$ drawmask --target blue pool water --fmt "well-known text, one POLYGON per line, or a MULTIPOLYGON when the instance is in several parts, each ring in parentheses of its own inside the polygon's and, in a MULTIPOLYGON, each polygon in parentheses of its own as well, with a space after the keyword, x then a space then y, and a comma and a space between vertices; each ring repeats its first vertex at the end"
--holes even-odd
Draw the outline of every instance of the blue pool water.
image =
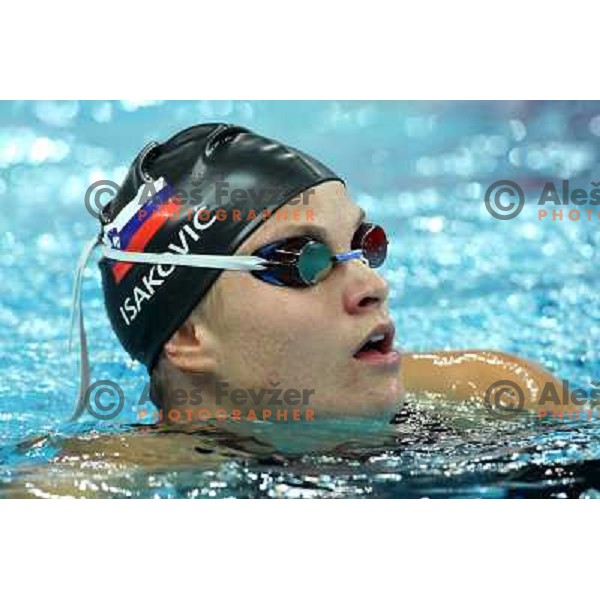
MULTIPOLYGON (((133 156, 144 144, 198 122, 223 120, 243 124, 315 154, 347 178, 351 195, 391 233, 392 247, 385 274, 391 284, 391 308, 401 346, 408 351, 478 348, 504 350, 539 362, 558 376, 588 390, 600 377, 600 301, 598 297, 599 207, 594 208, 591 220, 538 221, 536 200, 545 180, 570 179, 572 187, 592 188, 600 179, 600 102, 177 102, 153 103, 81 102, 1 102, 0 113, 0 495, 19 495, 19 488, 38 496, 93 494, 120 497, 246 497, 595 496, 600 494, 600 427, 595 420, 546 424, 525 421, 498 423, 473 407, 442 408, 427 398, 413 398, 413 408, 392 428, 378 424, 344 422, 300 430, 280 427, 272 447, 220 437, 212 430, 195 436, 172 434, 167 463, 148 450, 139 464, 117 469, 92 444, 103 432, 127 437, 127 410, 118 425, 85 420, 66 425, 76 397, 77 364, 66 348, 74 267, 82 245, 97 231, 82 202, 86 187, 98 178, 121 181, 133 156), (517 180, 525 190, 526 206, 515 220, 492 219, 482 200, 488 185, 499 179, 517 180), (70 462, 53 460, 68 438, 75 443, 70 462)), ((84 298, 94 380, 109 379, 120 382, 130 403, 143 392, 147 374, 121 350, 104 314, 98 269, 92 264, 86 271, 84 298)))

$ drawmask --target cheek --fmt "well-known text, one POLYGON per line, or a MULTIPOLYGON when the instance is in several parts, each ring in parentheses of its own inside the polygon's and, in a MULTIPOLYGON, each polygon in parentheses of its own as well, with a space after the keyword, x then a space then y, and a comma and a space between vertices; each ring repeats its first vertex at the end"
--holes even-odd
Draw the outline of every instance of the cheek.
POLYGON ((301 291, 273 286, 255 279, 251 275, 243 274, 227 273, 223 276, 221 297, 223 298, 222 311, 224 329, 230 333, 241 332, 252 334, 261 338, 286 338, 297 341, 314 331, 314 326, 319 325, 319 315, 323 315, 322 319, 326 318, 321 311, 315 310, 316 298, 310 293, 314 290, 301 291))
POLYGON ((235 273, 225 273, 220 281, 221 287, 220 325, 218 334, 222 345, 223 359, 227 369, 238 369, 238 363, 243 363, 247 369, 254 369, 262 374, 269 373, 290 374, 290 367, 299 375, 309 369, 314 369, 313 363, 322 364, 323 352, 331 353, 336 343, 335 329, 330 317, 320 306, 315 289, 301 291, 272 286, 254 279, 251 275, 241 276, 235 273))
POLYGON ((303 328, 301 314, 290 305, 289 298, 284 297, 288 290, 284 290, 284 294, 277 293, 279 289, 254 279, 251 275, 227 273, 223 276, 221 293, 223 300, 220 310, 221 314, 219 335, 223 342, 236 354, 235 348, 242 348, 247 356, 259 355, 283 350, 303 328))

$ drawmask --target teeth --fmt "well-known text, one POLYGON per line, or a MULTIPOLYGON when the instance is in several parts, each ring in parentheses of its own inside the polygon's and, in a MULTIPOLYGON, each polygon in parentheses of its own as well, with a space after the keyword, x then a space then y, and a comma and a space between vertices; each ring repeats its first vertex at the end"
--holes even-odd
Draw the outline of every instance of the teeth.
POLYGON ((384 333, 379 335, 375 335, 370 338, 369 337, 369 342, 372 343, 376 343, 383 340, 385 337, 384 333))

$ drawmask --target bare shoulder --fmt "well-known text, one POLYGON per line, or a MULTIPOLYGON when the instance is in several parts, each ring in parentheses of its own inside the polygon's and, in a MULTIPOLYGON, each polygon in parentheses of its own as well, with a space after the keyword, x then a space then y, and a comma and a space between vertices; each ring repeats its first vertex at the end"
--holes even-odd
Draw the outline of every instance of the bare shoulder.
POLYGON ((179 469, 215 470, 234 455, 236 451, 220 444, 209 436, 195 435, 185 432, 141 428, 122 434, 100 434, 94 433, 62 439, 58 443, 49 436, 40 437, 21 443, 22 449, 27 451, 27 446, 50 444, 57 449, 56 456, 47 463, 20 466, 14 473, 13 481, 1 490, 2 497, 24 498, 87 497, 91 498, 114 497, 126 497, 131 486, 131 477, 135 478, 137 473, 159 473, 179 469))
POLYGON ((413 393, 426 392, 439 393, 458 400, 478 398, 483 399, 487 390, 497 382, 506 381, 512 382, 522 390, 525 396, 525 406, 532 408, 544 387, 550 383, 560 387, 560 383, 555 376, 538 363, 515 355, 499 351, 483 350, 460 350, 425 353, 412 353, 404 355, 403 365, 404 369, 403 378, 404 389, 413 393))

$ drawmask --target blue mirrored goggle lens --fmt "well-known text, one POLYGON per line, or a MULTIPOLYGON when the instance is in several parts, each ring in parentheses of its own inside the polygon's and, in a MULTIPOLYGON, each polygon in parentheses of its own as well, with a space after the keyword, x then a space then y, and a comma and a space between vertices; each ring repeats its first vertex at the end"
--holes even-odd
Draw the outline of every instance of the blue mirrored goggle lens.
POLYGON ((299 256, 298 261, 296 266, 299 274, 306 283, 313 285, 324 279, 329 273, 333 267, 332 254, 328 247, 324 244, 316 241, 311 241, 304 246, 299 256))

